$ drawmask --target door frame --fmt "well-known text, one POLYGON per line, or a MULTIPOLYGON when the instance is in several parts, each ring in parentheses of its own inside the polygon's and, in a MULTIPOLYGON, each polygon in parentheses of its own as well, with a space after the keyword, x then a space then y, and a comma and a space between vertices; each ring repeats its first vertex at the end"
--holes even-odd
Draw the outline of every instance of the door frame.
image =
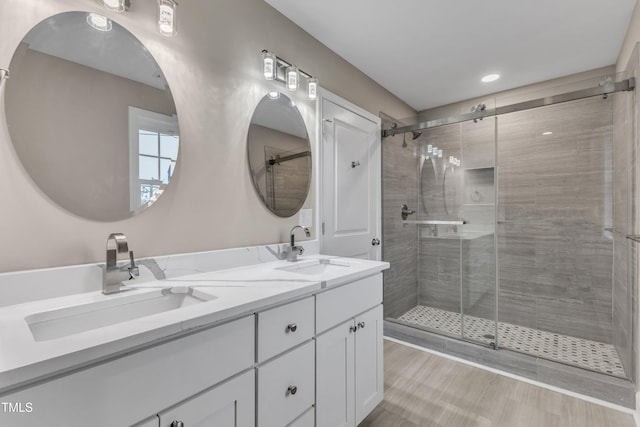
MULTIPOLYGON (((318 211, 318 215, 316 215, 316 228, 318 234, 319 250, 322 254, 324 247, 324 234, 322 228, 324 213, 324 205, 322 201, 324 192, 324 170, 322 162, 324 155, 323 132, 324 128, 324 120, 323 101, 326 100, 354 113, 369 121, 373 122, 376 126, 377 141, 380 146, 380 154, 382 150, 381 118, 337 95, 319 86, 318 95, 316 102, 316 127, 317 155, 314 163, 317 173, 318 182, 316 196, 316 204, 318 211)), ((380 162, 377 165, 377 174, 378 180, 376 188, 376 210, 378 213, 375 226, 376 234, 381 241, 382 207, 382 155, 380 155, 380 162)), ((382 257, 382 249, 383 241, 378 248, 378 257, 380 261, 382 257)))

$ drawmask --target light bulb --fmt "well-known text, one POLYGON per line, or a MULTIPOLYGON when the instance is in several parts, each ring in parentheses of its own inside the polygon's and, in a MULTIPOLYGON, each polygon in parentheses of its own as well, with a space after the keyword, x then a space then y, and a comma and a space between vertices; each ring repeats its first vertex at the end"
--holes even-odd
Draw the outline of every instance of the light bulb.
POLYGON ((312 77, 308 79, 307 84, 307 95, 308 99, 313 100, 317 99, 317 86, 318 82, 317 78, 312 77))
POLYGON ((298 68, 294 65, 292 65, 287 68, 286 73, 286 84, 287 88, 291 91, 296 91, 298 87, 299 83, 299 75, 298 68))
POLYGON ((461 164, 461 162, 458 158, 456 161, 456 166, 458 166, 458 168, 461 164))
POLYGON ((433 151, 433 145, 429 144, 427 147, 427 153, 432 153, 433 151))
POLYGON ((167 36, 171 36, 175 35, 177 30, 176 19, 176 5, 175 1, 171 0, 158 0, 158 27, 161 34, 167 36))
POLYGON ((454 158, 453 156, 449 156, 449 163, 452 164, 454 163, 454 158))
POLYGON ((277 60, 276 55, 267 51, 263 51, 263 70, 264 76, 266 80, 274 80, 276 77, 277 71, 276 73, 277 67, 277 60))
POLYGON ((97 30, 106 32, 111 31, 112 27, 111 20, 104 16, 96 13, 89 13, 87 16, 87 23, 93 28, 97 30))
POLYGON ((102 3, 104 7, 110 10, 117 12, 123 12, 125 9, 125 0, 101 0, 102 3))
POLYGON ((442 149, 438 149, 438 153, 437 154, 439 158, 442 158, 443 156, 443 151, 442 149))

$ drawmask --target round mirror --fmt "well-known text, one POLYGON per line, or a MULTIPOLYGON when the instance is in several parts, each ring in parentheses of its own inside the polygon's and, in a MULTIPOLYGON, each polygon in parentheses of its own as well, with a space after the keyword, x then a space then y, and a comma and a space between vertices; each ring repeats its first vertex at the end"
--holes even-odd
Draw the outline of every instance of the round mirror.
POLYGON ((247 144, 249 166, 254 186, 265 206, 276 215, 282 217, 289 217, 295 214, 303 205, 307 197, 311 179, 311 152, 309 139, 303 119, 295 104, 283 93, 273 92, 263 97, 254 111, 248 133, 247 144))
POLYGON ((98 14, 79 12, 68 12, 53 16, 41 22, 28 33, 17 48, 10 63, 11 78, 6 81, 5 95, 6 119, 13 144, 22 164, 33 180, 48 197, 68 211, 91 220, 114 221, 127 218, 149 206, 162 194, 173 174, 178 157, 179 133, 175 104, 165 78, 156 61, 136 37, 112 20, 98 14))

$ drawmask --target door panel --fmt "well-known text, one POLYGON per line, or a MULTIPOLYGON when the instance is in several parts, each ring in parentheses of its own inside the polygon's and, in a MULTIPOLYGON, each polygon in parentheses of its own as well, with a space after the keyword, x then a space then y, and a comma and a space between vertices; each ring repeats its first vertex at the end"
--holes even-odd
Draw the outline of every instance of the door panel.
POLYGON ((356 410, 356 426, 383 400, 384 389, 383 368, 383 309, 380 305, 357 317, 356 322, 357 332, 355 336, 355 385, 356 395, 355 400, 356 410))
POLYGON ((355 425, 354 402, 354 333, 349 330, 355 325, 352 319, 317 337, 316 345, 316 427, 351 427, 355 425))
POLYGON ((322 103, 323 124, 322 129, 322 219, 323 225, 322 252, 326 254, 380 260, 380 245, 371 243, 380 238, 380 180, 381 175, 380 152, 380 122, 354 112, 352 106, 344 106, 323 98, 322 103))

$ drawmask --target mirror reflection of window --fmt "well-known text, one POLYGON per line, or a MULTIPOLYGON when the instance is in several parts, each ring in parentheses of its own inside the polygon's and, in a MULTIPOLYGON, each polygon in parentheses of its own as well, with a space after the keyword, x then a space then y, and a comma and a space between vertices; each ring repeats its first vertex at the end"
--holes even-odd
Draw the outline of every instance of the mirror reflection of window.
POLYGON ((169 116, 133 107, 129 107, 130 143, 130 175, 131 211, 156 200, 169 182, 174 171, 178 156, 179 140, 177 120, 175 116, 169 116))

